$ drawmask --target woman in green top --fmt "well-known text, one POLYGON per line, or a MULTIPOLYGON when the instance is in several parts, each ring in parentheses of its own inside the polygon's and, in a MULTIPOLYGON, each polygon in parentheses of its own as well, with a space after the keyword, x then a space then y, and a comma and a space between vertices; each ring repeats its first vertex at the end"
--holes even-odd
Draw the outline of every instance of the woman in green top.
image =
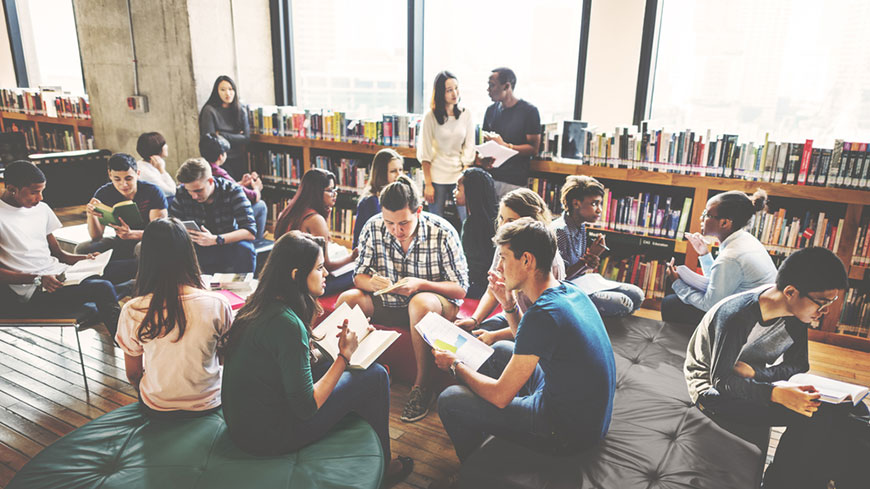
POLYGON ((295 451, 322 438, 348 413, 355 412, 372 425, 379 436, 387 461, 385 485, 391 485, 405 478, 413 469, 413 461, 405 456, 391 461, 388 427, 389 403, 389 378, 384 368, 376 363, 365 370, 345 371, 348 360, 359 345, 356 335, 343 326, 338 332, 340 356, 333 363, 322 357, 319 361, 312 359, 311 322, 322 311, 316 299, 323 294, 327 272, 324 266, 322 239, 292 230, 276 241, 260 277, 259 286, 239 312, 226 347, 222 389, 223 410, 230 437, 242 449, 258 455, 274 455, 295 451))

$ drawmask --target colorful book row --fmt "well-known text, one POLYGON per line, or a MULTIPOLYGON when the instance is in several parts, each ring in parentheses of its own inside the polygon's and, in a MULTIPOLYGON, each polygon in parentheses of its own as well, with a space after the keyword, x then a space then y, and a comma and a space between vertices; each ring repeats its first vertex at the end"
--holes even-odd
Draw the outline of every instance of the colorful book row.
POLYGON ((870 219, 865 219, 863 225, 858 228, 855 244, 852 251, 852 264, 860 266, 870 266, 870 219))
POLYGON ((667 277, 665 272, 666 262, 657 260, 647 260, 644 255, 634 255, 620 259, 613 259, 609 256, 605 256, 599 268, 601 275, 605 278, 616 281, 634 284, 641 288, 644 292, 646 299, 659 299, 664 298, 667 284, 667 277))
POLYGON ((326 156, 315 156, 312 162, 312 167, 324 169, 333 173, 336 177, 336 184, 340 187, 346 189, 351 189, 358 191, 366 185, 367 179, 367 161, 349 158, 334 158, 326 156))
POLYGON ((836 253, 838 250, 844 224, 844 219, 831 218, 827 217, 825 211, 814 215, 808 210, 802 218, 793 215, 789 217, 786 209, 782 207, 776 213, 769 213, 763 210, 756 213, 755 217, 748 230, 752 234, 769 250, 776 252, 781 251, 786 253, 799 249, 811 246, 821 246, 827 248, 836 253))
POLYGON ((43 115, 49 117, 58 117, 87 119, 91 118, 89 103, 87 96, 81 96, 47 90, 32 90, 20 89, 0 89, 0 110, 35 115, 43 115))
POLYGON ((303 170, 303 163, 302 159, 293 157, 292 154, 285 152, 277 152, 268 150, 257 150, 249 152, 249 168, 255 169, 260 175, 275 177, 281 180, 288 181, 297 181, 302 178, 303 170))
POLYGON ((838 333, 867 338, 870 331, 870 292, 866 291, 862 292, 855 288, 849 288, 846 293, 843 306, 840 315, 839 324, 837 328, 838 333))

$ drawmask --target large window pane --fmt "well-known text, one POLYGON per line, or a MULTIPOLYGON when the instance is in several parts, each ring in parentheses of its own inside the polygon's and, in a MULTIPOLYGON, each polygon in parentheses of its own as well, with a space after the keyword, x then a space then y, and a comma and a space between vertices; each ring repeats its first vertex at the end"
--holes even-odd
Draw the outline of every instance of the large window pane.
POLYGON ((83 95, 84 90, 78 41, 73 10, 72 0, 16 0, 17 9, 28 80, 30 87, 49 86, 61 86, 63 90, 83 95))
POLYGON ((407 107, 406 91, 407 79, 407 2, 403 0, 379 0, 375 2, 344 0, 292 0, 292 5, 297 104, 304 107, 344 110, 349 116, 379 118, 383 113, 405 112, 407 107))
POLYGON ((486 91, 488 78, 492 69, 503 66, 513 69, 517 76, 516 95, 538 107, 543 121, 573 119, 582 10, 582 0, 503 0, 496 2, 457 0, 425 1, 424 23, 424 108, 428 110, 435 76, 439 71, 448 70, 458 77, 462 105, 470 109, 475 119, 481 124, 486 107, 491 103, 486 91))
POLYGON ((834 138, 865 140, 870 132, 870 66, 867 55, 870 36, 865 20, 870 17, 870 3, 863 0, 769 0, 762 2, 747 0, 663 0, 657 53, 648 109, 654 123, 673 128, 711 129, 720 133, 733 133, 757 142, 769 131, 773 140, 799 142, 814 138, 814 146, 823 145, 830 147, 834 138))

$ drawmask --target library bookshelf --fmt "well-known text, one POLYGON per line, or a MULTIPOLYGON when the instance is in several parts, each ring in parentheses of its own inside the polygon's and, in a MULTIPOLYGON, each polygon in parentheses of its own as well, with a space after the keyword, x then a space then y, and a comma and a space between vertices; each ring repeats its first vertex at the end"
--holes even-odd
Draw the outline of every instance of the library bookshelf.
POLYGON ((87 145, 83 148, 83 141, 93 138, 92 119, 53 117, 18 112, 0 111, 0 132, 5 132, 17 130, 25 133, 29 151, 41 153, 88 149, 87 145), (64 142, 63 134, 68 134, 70 137, 66 146, 62 146, 64 142), (53 140, 49 139, 56 135, 53 140))
MULTIPOLYGON (((868 266, 850 265, 862 213, 865 206, 870 206, 870 191, 838 188, 796 185, 715 177, 678 174, 635 169, 541 160, 533 160, 530 168, 533 172, 558 175, 586 175, 603 180, 664 185, 693 189, 693 203, 689 223, 689 232, 700 232, 700 218, 708 198, 718 191, 737 190, 750 193, 761 187, 772 197, 784 197, 824 203, 838 203, 846 206, 842 235, 837 254, 847 268, 851 280, 863 280, 867 275, 868 266)), ((840 297, 831 307, 818 329, 809 329, 810 339, 826 343, 864 351, 870 351, 870 339, 842 334, 836 332, 844 297, 840 297)), ((678 239, 673 251, 685 253, 685 264, 691 268, 697 268, 698 257, 694 249, 678 239)))

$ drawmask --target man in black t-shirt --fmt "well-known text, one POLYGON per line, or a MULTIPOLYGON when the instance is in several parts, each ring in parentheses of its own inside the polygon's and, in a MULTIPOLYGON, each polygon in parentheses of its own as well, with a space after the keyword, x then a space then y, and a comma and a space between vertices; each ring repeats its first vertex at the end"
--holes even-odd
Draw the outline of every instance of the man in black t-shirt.
POLYGON ((539 111, 535 106, 514 96, 513 91, 516 85, 516 76, 510 68, 496 68, 489 77, 488 86, 488 94, 494 103, 486 109, 483 126, 485 140, 490 140, 519 152, 497 168, 491 168, 492 158, 478 159, 477 163, 489 171, 495 181, 496 192, 499 198, 514 188, 527 186, 527 182, 531 157, 537 154, 541 136, 539 111))

